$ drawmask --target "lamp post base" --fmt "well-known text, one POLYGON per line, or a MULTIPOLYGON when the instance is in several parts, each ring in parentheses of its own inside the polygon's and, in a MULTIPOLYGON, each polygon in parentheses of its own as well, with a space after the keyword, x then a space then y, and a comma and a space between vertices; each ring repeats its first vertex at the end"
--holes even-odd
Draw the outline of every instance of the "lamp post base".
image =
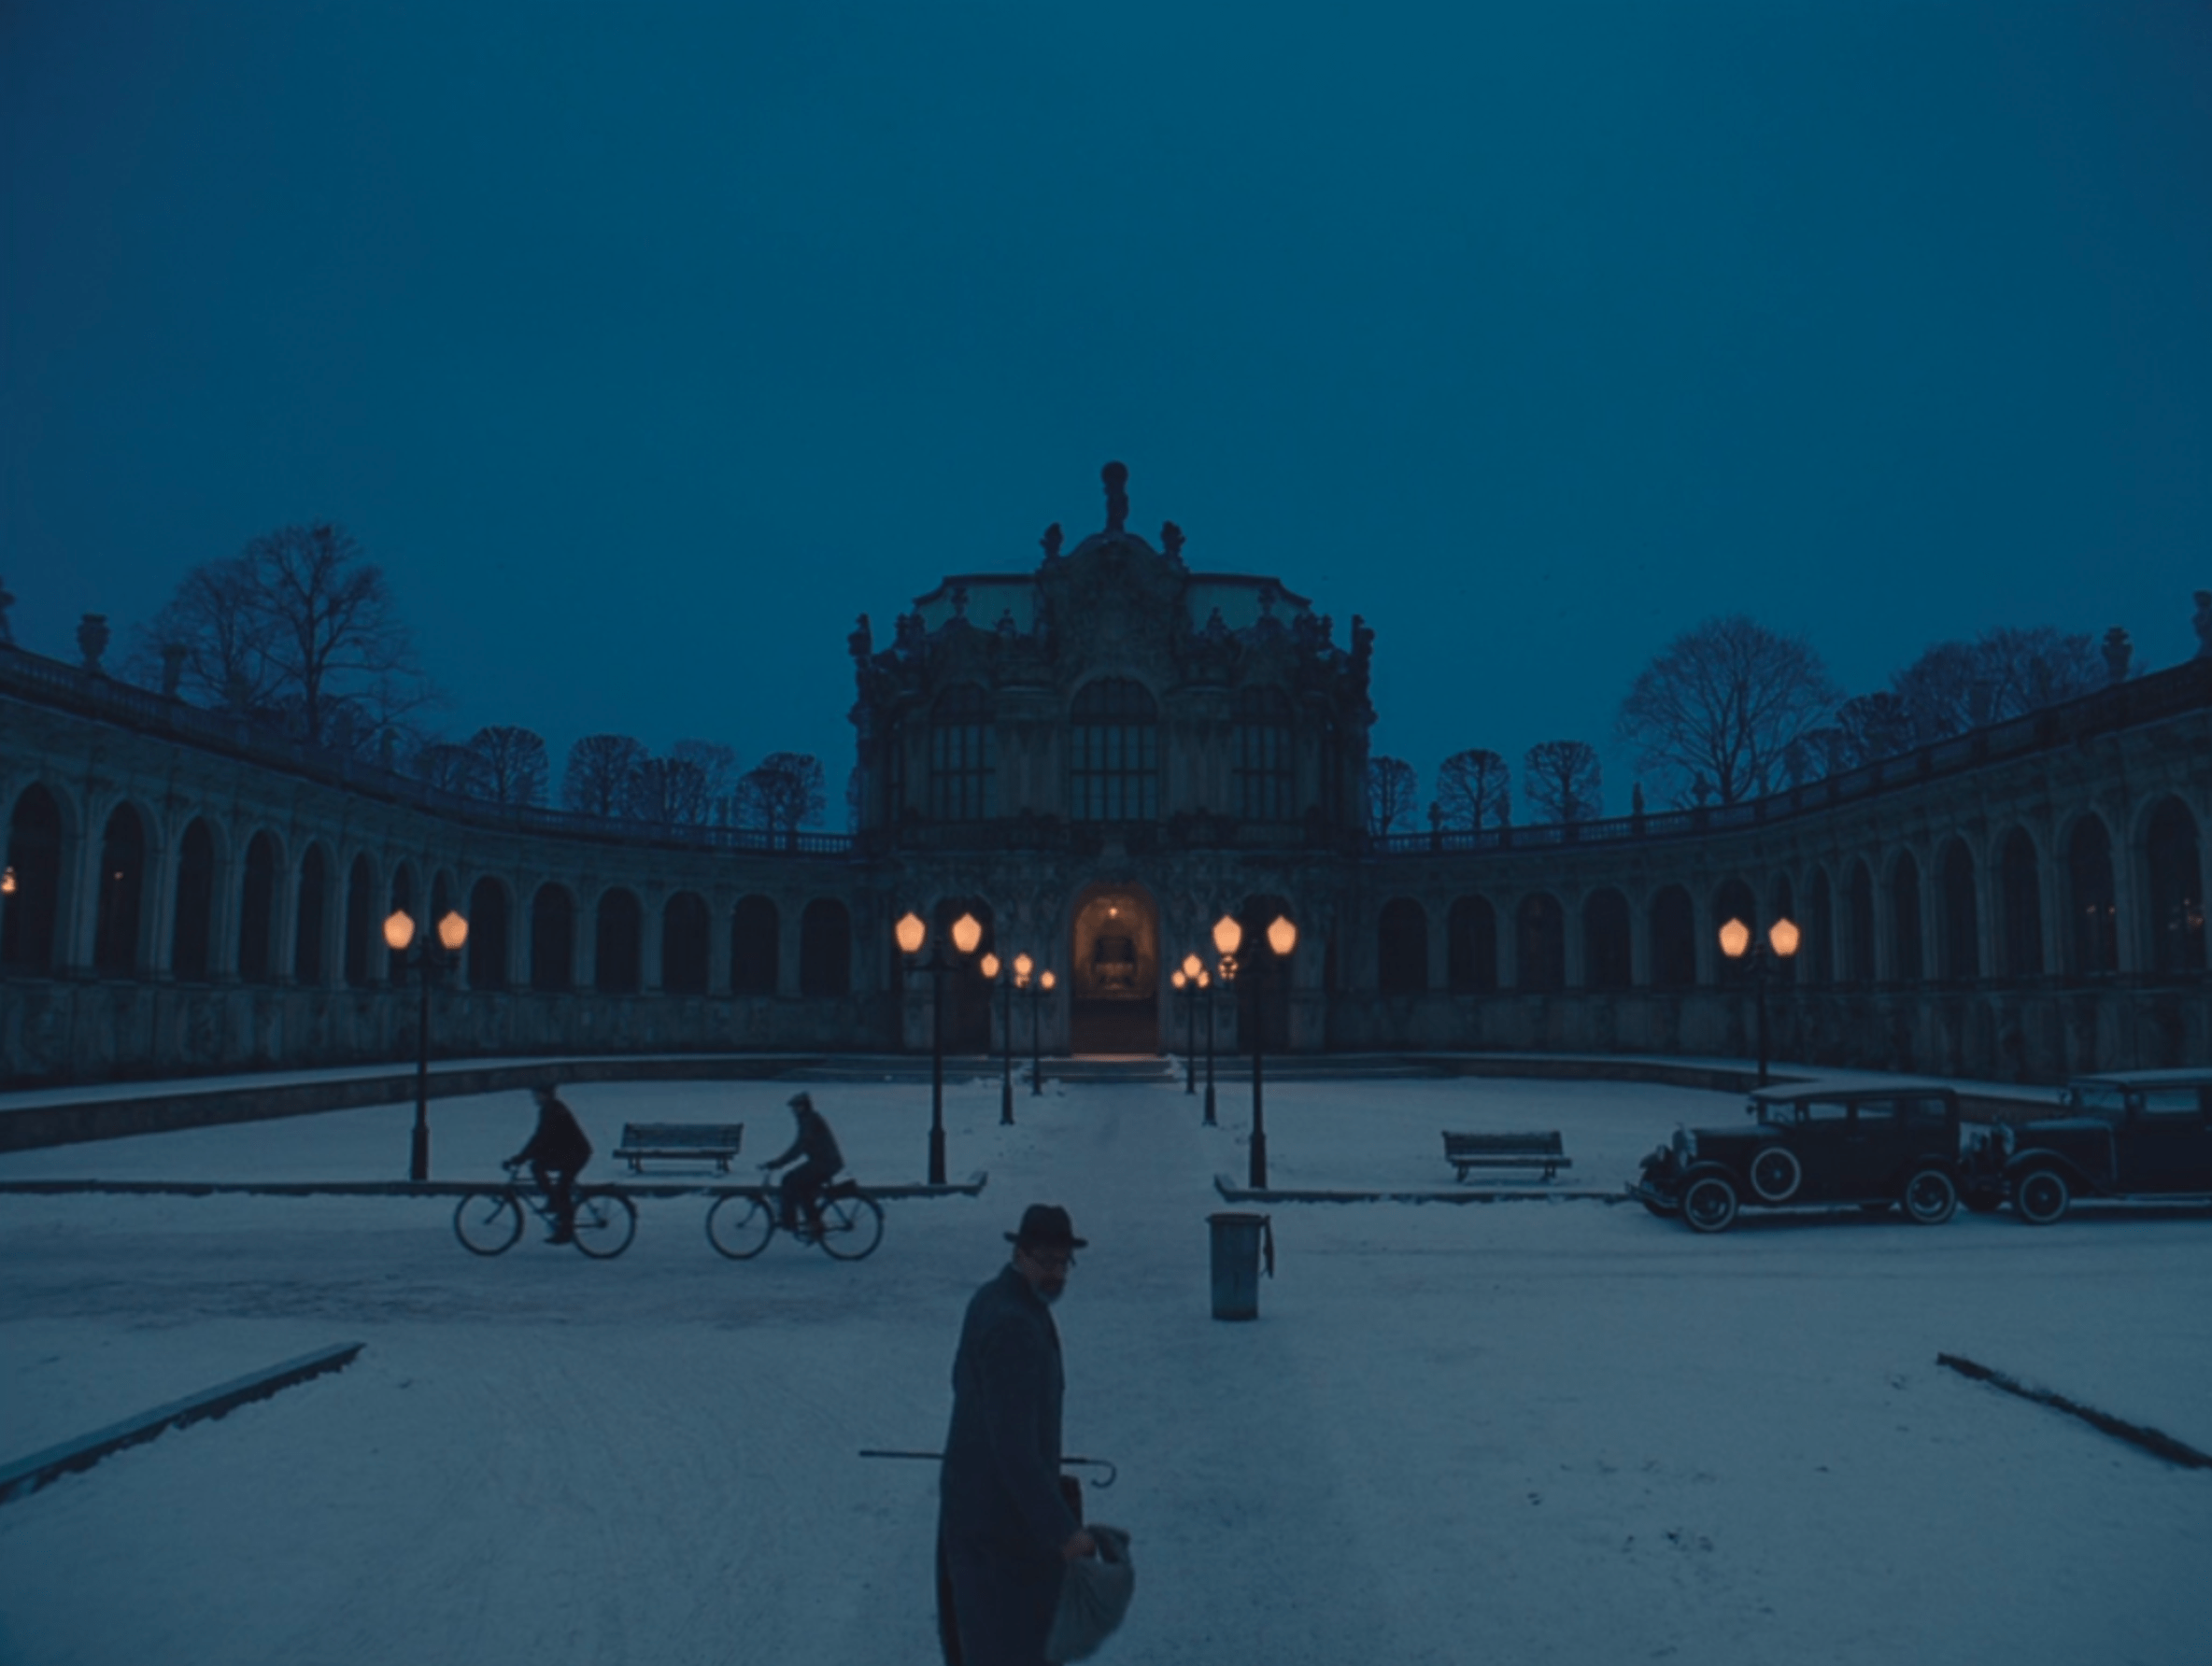
POLYGON ((409 1179, 413 1182, 423 1182, 429 1179, 429 1130, 418 1107, 418 1120, 412 1131, 409 1179))
POLYGON ((1252 1190, 1264 1190, 1268 1186, 1267 1144, 1265 1131, 1255 1127, 1251 1137, 1248 1183, 1252 1190))

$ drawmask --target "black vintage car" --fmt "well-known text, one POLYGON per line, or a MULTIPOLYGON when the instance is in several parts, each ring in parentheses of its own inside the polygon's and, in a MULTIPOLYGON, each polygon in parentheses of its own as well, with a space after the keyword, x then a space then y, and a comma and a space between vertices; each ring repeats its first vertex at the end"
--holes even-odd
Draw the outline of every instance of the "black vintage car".
POLYGON ((2030 1224, 2046 1225, 2061 1220, 2077 1197, 2176 1200, 2212 1196, 2212 1068, 2126 1072, 2073 1079, 2062 1093, 2063 1116, 2006 1128, 1981 1157, 1982 1169, 1996 1166, 2016 1214, 2030 1224))
POLYGON ((1751 1097, 1749 1128, 1676 1130, 1670 1141, 1643 1160, 1639 1178, 1628 1190, 1655 1215, 1679 1215, 1694 1230, 1711 1234, 1728 1228, 1742 1207, 1794 1208, 1855 1205, 1876 1210, 1900 1204, 1913 1221, 1935 1225, 1950 1219, 1959 1201, 1961 1123, 1956 1094, 1942 1083, 1892 1082, 1878 1084, 1803 1082, 1760 1089, 1751 1097))

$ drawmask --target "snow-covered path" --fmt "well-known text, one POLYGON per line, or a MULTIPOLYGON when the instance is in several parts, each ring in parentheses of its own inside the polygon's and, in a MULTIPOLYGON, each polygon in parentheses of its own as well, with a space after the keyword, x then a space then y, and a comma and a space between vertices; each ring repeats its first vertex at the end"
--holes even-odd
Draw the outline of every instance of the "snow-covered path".
MULTIPOLYGON (((858 1461, 859 1447, 935 1447, 959 1311, 1028 1200, 1062 1201, 1090 1240, 1059 1313, 1070 1361, 1069 1442, 1123 1466, 1092 1512, 1136 1532, 1141 1588, 1128 1627, 1101 1659, 1143 1666, 1382 1661, 2200 1661, 2212 1626, 2212 1473, 2176 1471, 2081 1425, 1938 1370, 1937 1350, 1972 1355, 2212 1449, 2212 1221, 2203 1210, 2086 1218, 2040 1233, 2001 1216, 1918 1230, 1898 1220, 1760 1221, 1715 1240, 1601 1203, 1277 1207, 1278 1272, 1252 1325, 1209 1318, 1206 1225, 1214 1171, 1242 1172, 1243 1093, 1225 1092, 1221 1130, 1199 1128, 1195 1102, 1165 1085, 1056 1087, 1000 1129, 995 1080, 949 1092, 952 1169, 992 1172, 982 1198, 892 1204, 883 1250, 849 1267, 782 1240, 742 1266, 710 1252, 694 1199, 646 1201, 636 1248, 605 1266, 530 1243, 491 1263, 461 1252, 440 1204, 382 1199, 0 1197, 0 1456, 13 1456, 243 1371, 343 1339, 369 1345, 350 1369, 126 1453, 0 1511, 0 1662, 383 1662, 930 1661, 931 1465, 858 1461)), ((1581 1184, 1616 1181, 1675 1121, 1735 1122, 1734 1099, 1620 1084, 1284 1083, 1268 1097, 1275 1178, 1295 1185, 1441 1184, 1438 1127, 1561 1126, 1581 1184)), ((0 1176, 379 1178, 404 1153, 404 1106, 0 1159, 0 1176)), ((786 1084, 578 1088, 573 1096, 603 1151, 624 1119, 748 1120, 748 1156, 773 1152, 786 1084)), ((884 1084, 818 1093, 862 1179, 911 1179, 920 1168, 927 1093, 884 1084)), ((487 1172, 529 1124, 522 1096, 433 1107, 440 1177, 487 1172)))

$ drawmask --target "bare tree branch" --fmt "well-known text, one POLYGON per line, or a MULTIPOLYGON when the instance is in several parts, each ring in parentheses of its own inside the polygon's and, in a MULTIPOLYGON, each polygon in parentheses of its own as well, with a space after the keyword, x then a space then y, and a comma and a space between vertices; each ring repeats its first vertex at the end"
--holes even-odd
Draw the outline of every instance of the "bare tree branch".
POLYGON ((1561 824, 1594 819, 1602 814, 1601 768, 1595 749, 1581 741, 1561 740, 1538 743, 1525 752, 1524 789, 1526 801, 1544 819, 1561 824))
POLYGON ((1790 746, 1827 721, 1841 696, 1811 647, 1800 639, 1781 637, 1742 615, 1710 618, 1676 639, 1637 679, 1620 710, 1617 728, 1643 769, 1673 787, 1679 803, 1701 778, 1725 805, 1769 792, 1790 746))
POLYGON ((1478 748, 1460 751, 1444 759, 1437 779, 1438 806, 1443 826, 1471 831, 1508 825, 1510 819, 1510 770, 1504 758, 1495 751, 1478 748))

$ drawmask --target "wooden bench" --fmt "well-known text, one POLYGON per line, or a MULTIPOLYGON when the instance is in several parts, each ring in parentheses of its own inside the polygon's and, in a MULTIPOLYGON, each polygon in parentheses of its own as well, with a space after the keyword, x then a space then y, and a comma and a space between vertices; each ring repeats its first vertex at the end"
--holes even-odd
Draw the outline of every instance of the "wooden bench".
POLYGON ((728 1173, 733 1157, 741 1148, 744 1124, 690 1124, 627 1123, 623 1129, 621 1143, 613 1155, 628 1161, 633 1172, 642 1172, 642 1162, 648 1157, 692 1161, 712 1160, 720 1173, 728 1173))
POLYGON ((1571 1166, 1571 1159, 1565 1157, 1560 1132, 1459 1133, 1446 1131, 1442 1136, 1447 1159, 1455 1166, 1455 1178, 1464 1183, 1471 1168, 1541 1167, 1545 1180, 1552 1179, 1558 1169, 1571 1166))

